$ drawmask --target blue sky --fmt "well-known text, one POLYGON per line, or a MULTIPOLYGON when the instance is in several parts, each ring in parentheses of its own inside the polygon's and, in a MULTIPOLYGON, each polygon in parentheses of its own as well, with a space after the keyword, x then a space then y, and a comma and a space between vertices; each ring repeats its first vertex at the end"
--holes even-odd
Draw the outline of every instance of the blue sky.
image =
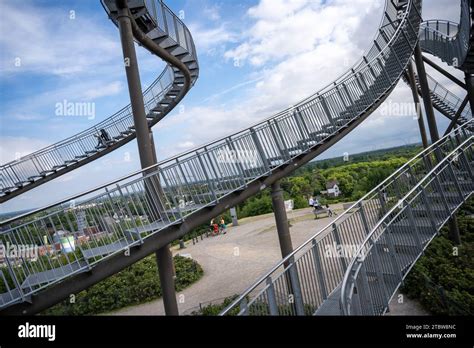
MULTIPOLYGON (((153 129, 159 159, 163 159, 256 122, 312 94, 329 83, 351 66, 369 46, 382 16, 383 0, 228 0, 224 1, 202 0, 171 0, 166 3, 176 13, 184 11, 184 21, 195 39, 200 63, 200 78, 181 104, 181 113, 177 108, 153 129)), ((2 0, 0 4, 0 162, 5 163, 63 139, 89 127, 109 116, 129 102, 118 32, 96 0, 32 1, 2 0), (94 102, 96 118, 55 116, 55 104, 64 100, 75 102, 94 102)), ((41 206, 119 177, 140 168, 134 141, 111 154, 9 201, 1 207, 1 212, 41 206)), ((352 133, 319 158, 332 157, 419 141, 416 122, 412 117, 388 117, 377 111, 352 133)), ((424 15, 426 19, 439 18, 459 21, 459 2, 451 0, 424 0, 424 15)), ((142 48, 137 47, 142 82, 144 88, 154 80, 165 66, 162 62, 142 48)), ((401 82, 387 102, 411 102, 411 91, 401 82)), ((458 93, 456 86, 434 73, 450 89, 458 93)), ((439 117, 440 130, 446 127, 447 121, 439 117)), ((450 68, 451 72, 461 77, 459 73, 450 68)))

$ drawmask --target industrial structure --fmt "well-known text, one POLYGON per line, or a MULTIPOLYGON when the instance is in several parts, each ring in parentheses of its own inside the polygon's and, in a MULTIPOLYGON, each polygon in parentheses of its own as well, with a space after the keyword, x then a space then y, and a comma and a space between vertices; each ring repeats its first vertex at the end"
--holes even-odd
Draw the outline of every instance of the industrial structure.
POLYGON ((35 314, 118 272, 150 254, 156 253, 166 314, 178 315, 169 243, 270 186, 278 234, 283 259, 239 296, 221 315, 227 314, 237 308, 240 315, 379 315, 385 313, 391 298, 416 261, 444 224, 449 223, 453 240, 459 242, 459 233, 454 213, 473 193, 473 88, 472 1, 460 0, 461 12, 459 24, 441 20, 423 21, 421 0, 386 0, 383 17, 371 46, 356 64, 331 84, 293 106, 244 129, 158 163, 150 130, 180 102, 198 78, 199 64, 191 33, 180 19, 160 0, 101 0, 104 9, 120 33, 131 103, 97 125, 65 140, 1 166, 0 202, 4 202, 105 155, 137 137, 142 170, 40 209, 1 222, 0 243, 38 246, 42 252, 34 257, 3 257, 0 264, 0 314, 35 314), (411 87, 415 104, 423 102, 427 123, 425 127, 421 108, 417 108, 423 150, 331 223, 302 245, 293 247, 279 181, 329 148, 358 126, 386 100, 401 79, 411 87), (142 93, 133 40, 169 64, 152 85, 142 93), (424 63, 432 66, 466 91, 463 101, 426 74, 424 63), (423 53, 434 55, 465 73, 465 81, 460 81, 427 58, 423 53), (356 245, 355 253, 331 258, 325 253, 326 245, 356 245), (222 161, 222 153, 256 153, 252 161, 222 161), (450 119, 449 126, 440 137, 433 109, 450 119), (96 137, 103 129, 109 135, 98 147, 96 137))

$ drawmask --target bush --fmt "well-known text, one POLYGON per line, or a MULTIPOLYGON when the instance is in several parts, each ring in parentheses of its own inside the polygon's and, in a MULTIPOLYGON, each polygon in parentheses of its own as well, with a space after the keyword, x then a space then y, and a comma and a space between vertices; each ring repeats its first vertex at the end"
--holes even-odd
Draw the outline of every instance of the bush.
POLYGON ((260 215, 272 212, 272 204, 270 196, 264 195, 265 196, 254 198, 250 198, 242 209, 240 217, 246 217, 260 215))
MULTIPOLYGON (((162 294, 155 257, 153 255, 147 257, 118 273, 106 279, 79 293, 75 297, 75 303, 66 300, 43 312, 44 315, 88 315, 97 314, 110 311, 132 305, 138 304, 159 298, 162 294)), ((203 271, 199 264, 193 260, 179 256, 175 256, 174 261, 176 273, 175 287, 178 292, 187 287, 202 277, 203 271)))
POLYGON ((453 254, 454 246, 448 237, 448 228, 444 227, 440 236, 434 239, 428 247, 423 255, 415 265, 405 280, 402 290, 408 297, 418 299, 424 308, 436 315, 474 315, 474 260, 472 256, 474 252, 474 219, 466 215, 472 214, 474 203, 472 199, 463 206, 458 214, 458 220, 462 244, 457 247, 457 256, 453 254))
MULTIPOLYGON (((216 316, 236 299, 238 298, 238 295, 232 295, 234 296, 226 297, 221 304, 211 304, 204 306, 202 306, 199 310, 195 311, 192 312, 191 315, 200 316, 216 316)), ((232 309, 229 313, 228 315, 237 315, 240 310, 241 309, 237 306, 237 307, 232 309)))

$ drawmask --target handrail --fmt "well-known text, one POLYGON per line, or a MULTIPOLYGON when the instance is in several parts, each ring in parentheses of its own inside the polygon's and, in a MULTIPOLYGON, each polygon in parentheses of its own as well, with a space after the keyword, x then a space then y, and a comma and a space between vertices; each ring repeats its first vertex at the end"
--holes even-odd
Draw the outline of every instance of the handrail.
POLYGON ((377 223, 371 230, 361 244, 347 268, 344 277, 341 288, 341 303, 345 314, 349 314, 349 308, 347 302, 346 290, 349 277, 353 269, 355 263, 359 260, 363 259, 362 251, 367 250, 365 254, 373 247, 373 244, 367 249, 366 245, 369 240, 371 240, 375 232, 384 224, 386 219, 392 216, 393 213, 403 205, 403 209, 406 207, 403 204, 409 197, 419 189, 421 185, 431 178, 434 173, 451 158, 451 156, 458 153, 460 149, 464 147, 467 143, 471 142, 474 137, 472 135, 464 141, 435 165, 422 179, 418 181, 416 185, 409 190, 399 201, 399 203, 391 208, 377 223))

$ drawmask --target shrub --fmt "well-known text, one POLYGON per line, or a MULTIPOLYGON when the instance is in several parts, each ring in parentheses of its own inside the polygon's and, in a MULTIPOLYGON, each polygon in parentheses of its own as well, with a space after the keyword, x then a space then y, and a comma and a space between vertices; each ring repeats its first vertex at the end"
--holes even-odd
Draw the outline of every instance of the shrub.
POLYGON ((418 299, 424 308, 436 315, 474 315, 474 260, 472 256, 474 252, 474 219, 466 215, 472 214, 474 199, 472 199, 463 206, 458 214, 458 219, 462 244, 457 247, 457 255, 453 254, 454 246, 448 237, 448 228, 444 227, 440 236, 434 239, 428 247, 423 255, 415 265, 405 280, 402 290, 408 297, 418 299))
MULTIPOLYGON (((97 314, 153 300, 162 296, 155 256, 153 255, 147 257, 118 273, 108 278, 77 294, 73 304, 68 299, 43 312, 44 315, 86 315, 97 314)), ((199 264, 193 260, 179 256, 175 256, 174 261, 176 273, 175 287, 178 292, 201 278, 203 271, 199 264)))

